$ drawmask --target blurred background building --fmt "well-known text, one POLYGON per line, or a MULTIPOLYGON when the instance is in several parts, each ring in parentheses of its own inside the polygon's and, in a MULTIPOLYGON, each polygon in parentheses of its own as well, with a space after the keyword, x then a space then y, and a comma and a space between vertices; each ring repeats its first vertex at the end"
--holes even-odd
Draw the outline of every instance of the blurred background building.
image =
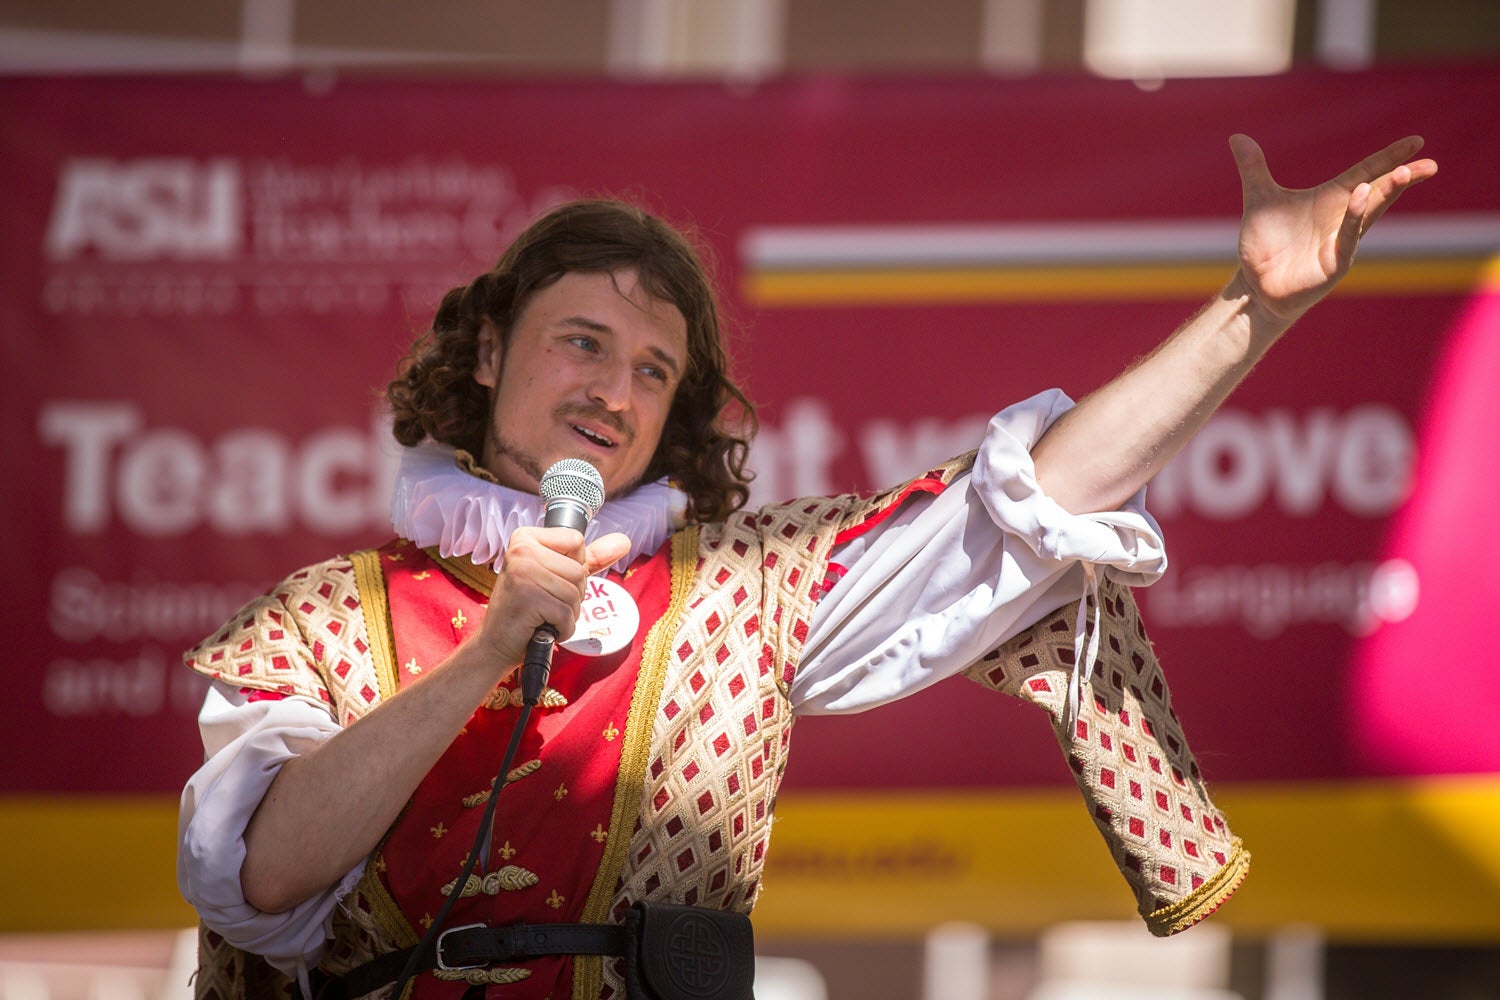
MULTIPOLYGON (((1174 78, 1277 74, 1316 67, 1349 73, 1383 67, 1494 65, 1500 58, 1500 5, 1491 0, 703 0, 427 0, 420 4, 381 0, 147 0, 143 2, 0 0, 0 74, 12 77, 199 75, 300 76, 314 89, 343 76, 471 78, 760 81, 790 75, 930 79, 936 77, 1115 77, 1151 90, 1174 78)), ((1136 932, 1107 924, 1064 925, 1038 936, 1008 937, 963 924, 935 927, 929 936, 811 938, 766 936, 763 998, 970 1000, 1096 998, 1293 1000, 1424 995, 1430 999, 1500 997, 1500 940, 1433 940, 1393 943, 1330 940, 1318 926, 1289 926, 1247 937, 1208 925, 1171 944, 1138 941, 1136 932), (1158 971, 1170 946, 1176 980, 1131 979, 1137 965, 1158 971)), ((30 927, 26 914, 9 912, 0 935, 0 999, 184 997, 181 976, 190 963, 191 942, 172 927, 134 926, 109 932, 82 918, 79 929, 30 927)), ((1464 94, 1494 128, 1500 93, 1464 94)))
POLYGON ((175 0, 123 5, 94 0, 59 4, 12 0, 0 7, 0 65, 9 73, 327 69, 538 75, 762 75, 784 73, 1097 73, 1138 77, 1278 72, 1294 65, 1320 64, 1352 70, 1378 63, 1492 60, 1500 38, 1500 11, 1485 0, 1245 0, 1237 3, 1182 0, 941 0, 922 4, 890 0, 572 0, 544 5, 515 0, 438 0, 420 6, 395 2, 248 0, 242 3, 175 0))

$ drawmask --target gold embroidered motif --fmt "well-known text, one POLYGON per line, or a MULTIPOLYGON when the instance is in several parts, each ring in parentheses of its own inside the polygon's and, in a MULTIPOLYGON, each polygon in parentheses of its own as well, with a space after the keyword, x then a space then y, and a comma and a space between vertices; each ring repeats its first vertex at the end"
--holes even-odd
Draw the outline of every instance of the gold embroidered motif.
POLYGON ((413 675, 420 674, 422 669, 414 657, 403 666, 413 675))
POLYGON ((470 985, 504 985, 511 984, 527 979, 531 974, 531 970, 516 968, 499 968, 497 969, 475 969, 453 970, 435 969, 431 971, 434 977, 445 981, 464 982, 470 985))
POLYGON ((540 759, 532 759, 512 769, 507 776, 507 783, 512 782, 529 775, 539 769, 542 763, 540 759))
POLYGON ((498 849, 496 853, 500 855, 503 860, 508 860, 517 853, 516 849, 512 848, 507 839, 502 847, 498 849))
POLYGON ((430 828, 431 833, 435 839, 441 839, 448 831, 441 821, 435 826, 430 828))
POLYGON ((604 843, 607 838, 607 832, 603 829, 602 824, 596 824, 596 828, 588 834, 598 843, 604 843))
POLYGON ((426 580, 431 576, 431 572, 427 570, 423 570, 413 574, 412 579, 419 581, 426 580))
MULTIPOLYGON (((468 898, 481 893, 492 896, 498 895, 501 891, 517 891, 536 885, 540 879, 536 874, 518 866, 508 865, 481 877, 471 873, 465 881, 459 897, 468 898)), ((459 881, 455 878, 443 886, 441 891, 444 896, 450 895, 459 881)))
POLYGON ((457 609, 451 621, 452 626, 456 629, 462 629, 468 620, 461 609, 457 609))
POLYGON ((555 799, 560 802, 568 794, 568 790, 564 784, 560 784, 556 790, 553 793, 555 799))
POLYGON ((566 897, 560 895, 555 888, 545 902, 554 909, 559 909, 566 900, 566 897))
POLYGON ((420 918, 419 923, 426 929, 430 928, 433 922, 433 918, 429 914, 424 912, 423 916, 420 918))
POLYGON ((620 731, 616 728, 611 720, 603 731, 602 735, 605 740, 611 742, 620 735, 620 731))
MULTIPOLYGON (((499 686, 486 697, 483 707, 496 711, 507 708, 520 708, 524 697, 518 688, 499 686)), ((545 687, 538 699, 538 707, 549 709, 561 708, 569 703, 567 698, 553 687, 545 687)))
POLYGON ((404 553, 397 552, 393 552, 388 555, 388 559, 392 562, 399 562, 404 561, 404 553))
MULTIPOLYGON (((533 773, 539 769, 541 765, 540 759, 533 759, 514 768, 507 774, 506 783, 510 784, 533 773)), ((472 808, 482 805, 488 801, 491 793, 490 789, 485 790, 465 797, 460 801, 465 807, 472 808)))

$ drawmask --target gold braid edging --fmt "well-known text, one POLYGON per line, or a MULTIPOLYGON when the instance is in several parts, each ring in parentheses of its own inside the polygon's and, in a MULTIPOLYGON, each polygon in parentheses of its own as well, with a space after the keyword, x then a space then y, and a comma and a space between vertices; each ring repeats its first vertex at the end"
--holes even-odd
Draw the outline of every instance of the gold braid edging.
POLYGON ((1187 896, 1170 905, 1142 915, 1151 933, 1159 937, 1166 937, 1179 932, 1208 917, 1236 891, 1248 873, 1251 857, 1239 838, 1235 838, 1229 858, 1210 879, 1187 896))
POLYGON ((360 598, 361 611, 364 617, 371 658, 382 698, 389 698, 398 691, 398 678, 391 638, 392 634, 388 598, 378 552, 370 549, 352 553, 350 557, 360 598))
MULTIPOLYGON (((579 922, 584 923, 605 923, 616 885, 621 876, 632 829, 640 810, 640 798, 649 763, 653 730, 652 721, 659 705, 667 671, 670 641, 677 631, 696 572, 699 530, 692 525, 672 538, 670 600, 667 610, 649 632, 642 653, 640 670, 627 718, 625 742, 618 772, 606 847, 579 922)), ((598 997, 603 985, 603 969, 601 956, 579 956, 575 959, 573 997, 590 999, 598 997)))
POLYGON ((419 943, 420 938, 376 873, 379 855, 377 851, 367 863, 366 870, 358 883, 359 891, 363 895, 372 917, 397 948, 412 947, 419 943))
MULTIPOLYGON (((385 580, 377 550, 362 550, 351 555, 371 659, 382 699, 394 696, 399 688, 393 644, 393 632, 385 580)), ((400 947, 414 946, 420 939, 378 876, 379 848, 370 857, 359 887, 378 926, 400 947)))
POLYGON ((436 545, 422 549, 426 554, 449 574, 488 599, 491 595, 498 575, 491 567, 478 565, 466 557, 443 557, 436 545))

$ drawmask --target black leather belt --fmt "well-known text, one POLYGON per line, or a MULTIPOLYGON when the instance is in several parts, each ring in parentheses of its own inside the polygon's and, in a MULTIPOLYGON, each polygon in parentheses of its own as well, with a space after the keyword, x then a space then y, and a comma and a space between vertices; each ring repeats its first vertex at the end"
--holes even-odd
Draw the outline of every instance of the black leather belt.
POLYGON ((624 955, 627 941, 626 929, 622 925, 556 923, 552 924, 522 924, 494 927, 479 924, 449 929, 440 934, 435 945, 435 967, 442 969, 461 969, 546 955, 571 954, 624 955))
MULTIPOLYGON (((625 914, 622 924, 522 923, 499 926, 469 925, 442 931, 431 950, 419 956, 415 967, 420 971, 436 969, 451 972, 549 955, 623 955, 626 993, 629 1000, 753 1000, 754 956, 753 930, 747 915, 660 902, 637 901, 625 914)), ((321 1000, 348 1000, 393 984, 416 948, 409 948, 377 958, 335 979, 314 973, 314 995, 321 1000)))
MULTIPOLYGON (((492 926, 477 924, 447 929, 438 936, 430 961, 419 963, 418 969, 460 970, 550 955, 625 955, 629 938, 625 926, 608 924, 547 923, 492 926)), ((392 983, 399 976, 414 948, 407 948, 379 957, 341 976, 317 985, 314 991, 319 1000, 339 1000, 361 996, 392 983)))

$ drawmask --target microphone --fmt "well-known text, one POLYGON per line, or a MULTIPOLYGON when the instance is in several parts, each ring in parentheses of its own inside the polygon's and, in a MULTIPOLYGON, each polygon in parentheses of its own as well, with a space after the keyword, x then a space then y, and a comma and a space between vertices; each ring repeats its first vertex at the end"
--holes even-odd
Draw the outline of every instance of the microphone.
MULTIPOLYGON (((557 461, 541 476, 539 492, 544 504, 544 527, 571 527, 582 534, 605 500, 602 476, 588 461, 570 458, 557 461)), ((552 653, 558 638, 558 632, 552 625, 545 623, 537 627, 527 647, 521 670, 521 688, 523 704, 535 706, 549 678, 552 653)))

